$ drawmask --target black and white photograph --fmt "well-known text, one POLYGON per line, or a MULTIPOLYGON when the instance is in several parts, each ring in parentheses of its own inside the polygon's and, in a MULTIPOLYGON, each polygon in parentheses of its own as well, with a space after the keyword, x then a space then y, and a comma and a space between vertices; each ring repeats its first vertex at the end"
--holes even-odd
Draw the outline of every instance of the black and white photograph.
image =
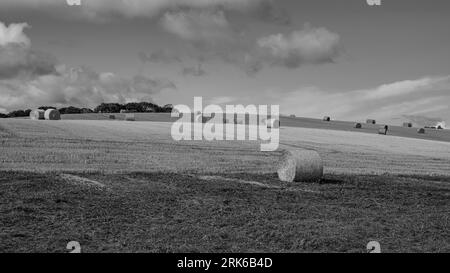
POLYGON ((115 253, 172 254, 179 255, 166 267, 183 270, 213 271, 234 268, 241 272, 267 270, 280 265, 275 256, 312 253, 349 253, 367 255, 379 253, 449 253, 450 246, 450 2, 444 0, 0 0, 0 253, 53 253, 70 254, 115 253), (189 254, 212 255, 193 260, 189 254))

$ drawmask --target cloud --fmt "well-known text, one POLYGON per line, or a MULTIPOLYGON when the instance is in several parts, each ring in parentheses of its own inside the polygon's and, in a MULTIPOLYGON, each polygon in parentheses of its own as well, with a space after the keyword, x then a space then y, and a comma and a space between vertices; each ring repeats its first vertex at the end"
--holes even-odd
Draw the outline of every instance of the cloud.
POLYGON ((257 42, 258 46, 264 52, 264 56, 271 64, 282 66, 289 68, 297 68, 304 64, 316 64, 333 63, 340 53, 340 37, 338 34, 331 32, 325 28, 313 28, 308 25, 307 24, 303 30, 295 31, 287 35, 281 33, 260 38, 257 42))
POLYGON ((261 20, 261 21, 273 23, 280 25, 284 25, 286 26, 291 25, 291 20, 290 16, 287 12, 287 11, 276 6, 273 1, 261 1, 258 6, 257 6, 252 10, 249 12, 252 14, 257 18, 261 20))
POLYGON ((166 89, 176 89, 175 83, 163 78, 151 78, 139 75, 130 79, 121 77, 111 73, 99 73, 92 69, 86 67, 74 68, 68 68, 64 65, 58 64, 56 58, 46 53, 33 51, 30 40, 23 32, 28 25, 25 23, 6 26, 0 21, 0 108, 4 109, 28 108, 34 106, 46 105, 63 106, 70 105, 84 107, 91 107, 103 102, 109 102, 152 101, 152 96, 166 89))
POLYGON ((125 0, 82 0, 82 5, 79 7, 71 7, 67 6, 66 1, 44 0, 2 0, 0 3, 0 10, 15 9, 25 9, 45 11, 51 11, 52 16, 58 16, 62 18, 83 19, 100 22, 106 22, 114 19, 118 17, 127 18, 153 18, 168 11, 174 11, 182 9, 221 9, 242 12, 254 10, 258 8, 262 3, 273 2, 269 0, 125 0))
POLYGON ((28 24, 24 23, 6 25, 0 22, 0 79, 6 79, 20 76, 23 77, 32 77, 38 75, 44 75, 56 73, 55 67, 57 63, 57 59, 49 54, 32 50, 30 40, 24 32, 24 29, 28 27, 28 24))
POLYGON ((188 67, 183 68, 182 73, 184 76, 188 76, 201 77, 206 75, 207 73, 202 67, 202 63, 200 63, 196 66, 188 67))
POLYGON ((227 63, 237 66, 250 76, 253 76, 268 66, 278 66, 290 69, 295 69, 307 64, 318 65, 335 62, 340 55, 342 48, 339 35, 322 27, 316 28, 307 25, 302 29, 286 35, 281 33, 262 37, 253 42, 243 39, 241 34, 233 28, 223 12, 200 12, 181 12, 174 14, 166 14, 162 24, 167 31, 174 34, 180 38, 193 43, 202 59, 206 60, 219 59, 227 63))
POLYGON ((0 46, 4 47, 10 44, 18 44, 22 45, 26 47, 29 47, 31 43, 29 38, 25 35, 24 30, 26 28, 30 26, 26 23, 11 24, 7 27, 4 23, 0 22, 0 46))
POLYGON ((350 91, 339 91, 335 90, 327 92, 316 87, 304 87, 300 89, 286 94, 280 99, 278 94, 271 94, 271 100, 278 101, 281 106, 282 111, 287 114, 297 114, 298 116, 319 117, 326 115, 330 115, 337 119, 356 121, 356 120, 363 121, 368 118, 372 118, 387 122, 398 122, 398 120, 404 120, 403 116, 443 116, 443 119, 450 120, 450 95, 448 91, 450 88, 450 76, 439 77, 427 77, 415 80, 406 81, 402 81, 381 85, 375 88, 350 91))
POLYGON ((166 50, 161 49, 161 50, 156 51, 151 53, 140 52, 138 55, 140 60, 144 63, 160 63, 167 64, 176 63, 180 63, 182 62, 181 58, 175 55, 170 53, 166 50))
POLYGON ((33 77, 37 75, 47 75, 56 73, 55 67, 57 64, 56 58, 49 54, 32 50, 25 46, 17 44, 14 45, 10 44, 6 46, 0 46, 0 79, 5 79, 19 77, 33 77))
POLYGON ((151 78, 143 76, 136 76, 130 79, 120 77, 112 73, 99 73, 87 67, 72 68, 58 67, 59 74, 40 76, 32 80, 13 79, 0 81, 0 88, 2 95, 0 98, 0 107, 8 109, 25 108, 34 107, 42 105, 53 105, 59 107, 69 105, 84 107, 93 107, 103 102, 116 102, 123 103, 137 101, 152 101, 153 95, 158 93, 165 89, 176 89, 176 85, 167 79, 157 78, 151 78))
POLYGON ((232 43, 234 41, 236 33, 231 26, 223 11, 190 10, 190 11, 169 12, 164 15, 161 21, 162 27, 168 32, 182 39, 193 43, 200 47, 204 47, 219 46, 232 43))

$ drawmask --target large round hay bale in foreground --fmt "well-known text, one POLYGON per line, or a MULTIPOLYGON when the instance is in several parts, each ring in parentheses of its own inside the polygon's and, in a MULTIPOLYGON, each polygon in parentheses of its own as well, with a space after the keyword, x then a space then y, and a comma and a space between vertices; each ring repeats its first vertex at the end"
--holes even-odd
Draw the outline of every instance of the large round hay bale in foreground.
POLYGON ((292 150, 288 151, 284 151, 278 169, 278 176, 281 181, 286 182, 317 182, 321 180, 323 176, 323 163, 322 159, 319 154, 315 151, 309 150, 292 150))
POLYGON ((30 112, 30 119, 35 120, 41 120, 45 119, 45 111, 40 109, 37 109, 30 112))
POLYGON ((420 128, 420 130, 419 128, 417 132, 420 134, 425 134, 425 129, 424 128, 420 128))
POLYGON ((58 110, 54 109, 49 109, 45 111, 45 119, 48 120, 60 120, 61 118, 60 112, 58 110))

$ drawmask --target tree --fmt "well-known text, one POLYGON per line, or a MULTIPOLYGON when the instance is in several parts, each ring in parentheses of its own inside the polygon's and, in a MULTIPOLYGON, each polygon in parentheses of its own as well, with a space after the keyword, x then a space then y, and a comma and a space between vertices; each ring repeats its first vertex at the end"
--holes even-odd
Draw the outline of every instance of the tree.
POLYGON ((101 105, 97 106, 94 110, 94 112, 111 113, 119 113, 121 109, 125 109, 124 108, 121 104, 115 103, 102 103, 101 105))
POLYGON ((8 116, 13 118, 16 117, 25 117, 27 116, 24 110, 15 110, 17 111, 13 111, 8 114, 8 116))
POLYGON ((169 113, 171 113, 173 109, 173 105, 171 104, 166 104, 166 105, 162 107, 162 112, 169 113))
POLYGON ((58 109, 56 107, 50 106, 42 106, 38 108, 38 109, 46 111, 46 110, 51 109, 58 109))

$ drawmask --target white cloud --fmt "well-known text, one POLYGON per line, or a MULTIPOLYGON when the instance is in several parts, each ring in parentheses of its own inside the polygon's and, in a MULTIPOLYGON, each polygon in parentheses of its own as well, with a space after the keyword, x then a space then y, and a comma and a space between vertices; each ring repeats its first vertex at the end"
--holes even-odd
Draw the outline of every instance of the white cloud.
POLYGON ((25 23, 6 26, 0 22, 0 108, 10 110, 46 105, 62 106, 69 105, 85 107, 91 107, 103 102, 152 101, 152 95, 166 89, 176 89, 176 85, 166 79, 149 78, 142 76, 137 76, 131 79, 122 78, 111 73, 100 73, 88 68, 69 69, 62 65, 58 65, 55 58, 47 54, 33 50, 29 39, 22 31, 29 25, 25 23))
MULTIPOLYGON (((408 81, 403 81, 382 85, 376 88, 343 92, 335 91, 329 92, 313 87, 306 87, 283 95, 283 98, 276 100, 280 103, 283 113, 309 117, 315 117, 319 118, 325 115, 330 115, 337 119, 358 121, 363 121, 368 118, 373 118, 386 122, 397 121, 406 115, 415 115, 440 116, 444 119, 450 120, 450 93, 447 92, 450 88, 450 76, 442 77, 428 77, 420 79, 408 81)), ((277 94, 272 94, 275 100, 277 94)))
POLYGON ((0 81, 0 91, 2 95, 0 98, 0 107, 12 110, 14 109, 35 107, 43 105, 51 105, 60 107, 70 105, 81 107, 93 107, 103 102, 116 102, 123 103, 135 101, 152 101, 153 95, 158 93, 165 89, 176 89, 176 86, 170 81, 166 79, 150 78, 142 76, 137 76, 131 79, 122 78, 112 73, 98 73, 88 68, 84 68, 68 69, 64 67, 59 67, 59 75, 51 75, 39 76, 32 80, 13 79, 0 81))
POLYGON ((3 47, 13 43, 16 44, 20 44, 26 47, 29 47, 31 43, 30 44, 30 39, 28 38, 24 32, 25 27, 26 28, 30 26, 26 23, 11 24, 8 26, 3 23, 4 22, 0 22, 0 46, 2 46, 3 47))
POLYGON ((260 48, 264 51, 266 56, 272 64, 284 66, 290 68, 296 68, 304 64, 314 64, 331 63, 339 56, 340 50, 340 36, 324 28, 313 28, 308 25, 307 24, 303 30, 293 32, 288 35, 280 34, 282 33, 260 38, 257 43, 260 48))
POLYGON ((20 76, 24 77, 28 77, 36 75, 43 75, 55 73, 56 60, 52 55, 32 50, 30 40, 24 32, 24 29, 28 27, 28 23, 11 24, 7 27, 4 23, 0 22, 0 79, 12 78, 20 76))

